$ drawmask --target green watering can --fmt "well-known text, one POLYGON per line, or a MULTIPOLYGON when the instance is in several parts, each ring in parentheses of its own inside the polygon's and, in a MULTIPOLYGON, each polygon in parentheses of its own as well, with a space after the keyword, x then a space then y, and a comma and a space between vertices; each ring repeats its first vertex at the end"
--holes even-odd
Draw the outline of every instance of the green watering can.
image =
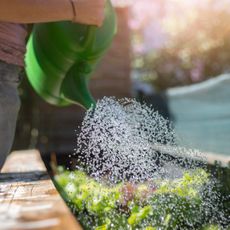
POLYGON ((105 19, 102 27, 90 26, 68 22, 43 23, 35 25, 27 44, 26 63, 26 72, 30 83, 37 93, 49 103, 60 106, 66 106, 74 103, 82 106, 87 109, 95 102, 88 89, 88 82, 91 74, 96 67, 99 61, 111 43, 116 31, 116 18, 115 13, 110 1, 107 0, 105 15, 105 19))

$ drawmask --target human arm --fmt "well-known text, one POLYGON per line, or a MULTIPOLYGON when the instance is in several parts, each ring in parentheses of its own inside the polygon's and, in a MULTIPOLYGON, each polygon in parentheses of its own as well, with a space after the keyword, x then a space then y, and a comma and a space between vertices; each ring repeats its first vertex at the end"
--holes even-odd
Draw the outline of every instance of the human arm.
POLYGON ((0 21, 10 22, 17 23, 37 23, 44 22, 61 21, 68 20, 80 23, 100 26, 102 24, 104 17, 104 10, 105 0, 0 0, 0 21))

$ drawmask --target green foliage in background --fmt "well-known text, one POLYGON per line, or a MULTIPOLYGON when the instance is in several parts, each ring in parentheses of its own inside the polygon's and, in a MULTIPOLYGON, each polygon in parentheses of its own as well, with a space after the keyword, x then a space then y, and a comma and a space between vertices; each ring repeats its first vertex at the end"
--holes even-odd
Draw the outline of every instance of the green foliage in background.
MULTIPOLYGON (((133 66, 137 71, 139 78, 145 82, 149 82, 158 90, 164 90, 171 87, 187 85, 203 81, 208 79, 230 71, 230 42, 229 38, 230 34, 230 30, 228 24, 230 18, 229 5, 229 1, 206 0, 200 1, 185 1, 181 0, 173 1, 161 1, 150 4, 148 0, 145 0, 149 6, 146 9, 151 17, 151 21, 146 19, 141 28, 133 33, 133 39, 134 53, 133 66), (151 12, 160 12, 154 14, 151 12), (156 10, 160 7, 161 10, 156 10)), ((140 20, 145 16, 142 16, 140 20)))

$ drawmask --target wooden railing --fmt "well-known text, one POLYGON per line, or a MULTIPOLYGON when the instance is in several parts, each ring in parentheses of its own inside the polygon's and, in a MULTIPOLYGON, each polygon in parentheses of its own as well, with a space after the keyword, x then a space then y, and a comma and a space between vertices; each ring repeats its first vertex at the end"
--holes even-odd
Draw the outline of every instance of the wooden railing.
POLYGON ((31 151, 21 151, 10 154, 0 174, 0 230, 25 230, 29 229, 50 230, 78 230, 82 229, 60 196, 48 174, 43 162, 38 151, 33 150, 31 151))

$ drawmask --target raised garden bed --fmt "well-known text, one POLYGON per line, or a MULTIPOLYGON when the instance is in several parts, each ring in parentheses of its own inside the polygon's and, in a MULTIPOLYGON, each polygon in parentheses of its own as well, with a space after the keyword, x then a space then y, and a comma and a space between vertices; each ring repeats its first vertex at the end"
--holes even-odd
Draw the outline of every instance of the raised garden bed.
MULTIPOLYGON (((200 190, 208 181, 209 174, 213 175, 221 182, 218 186, 219 193, 224 199, 224 214, 226 218, 230 215, 230 202, 229 198, 230 190, 230 168, 226 167, 227 162, 226 159, 221 160, 225 167, 221 166, 221 162, 213 162, 214 156, 210 155, 208 159, 209 163, 207 172, 201 169, 190 172, 185 172, 182 179, 159 181, 155 181, 151 183, 146 183, 138 184, 134 186, 129 183, 122 183, 118 184, 113 187, 109 187, 105 184, 100 184, 94 179, 79 171, 67 171, 60 167, 55 178, 55 182, 57 187, 77 218, 85 229, 143 229, 149 230, 156 229, 221 229, 216 223, 208 224, 208 220, 209 216, 203 214, 206 208, 202 209, 203 202, 206 197, 205 190, 201 194, 200 190), (151 198, 151 206, 146 200, 151 198), (202 227, 201 223, 206 223, 202 227)), ((65 165, 67 162, 68 168, 71 168, 69 156, 60 154, 57 158, 58 165, 65 165)), ((216 210, 209 210, 211 219, 216 210)), ((223 229, 227 229, 227 221, 222 225, 223 229)), ((44 160, 48 165, 50 159, 44 160)))
MULTIPOLYGON (((134 188, 133 186, 127 183, 117 185, 111 188, 106 185, 99 185, 97 181, 78 171, 63 171, 63 168, 59 168, 59 173, 56 177, 56 183, 61 194, 68 203, 77 218, 85 229, 144 229, 148 230, 157 229, 161 224, 161 229, 183 229, 178 227, 172 228, 171 225, 174 221, 176 225, 179 220, 181 226, 186 230, 186 223, 183 223, 183 215, 190 215, 188 219, 196 221, 202 216, 197 216, 199 213, 199 195, 196 190, 207 178, 207 174, 201 170, 193 173, 185 173, 182 180, 169 183, 155 182, 154 186, 146 188, 146 184, 140 184, 134 188), (157 227, 152 227, 145 225, 139 225, 145 218, 150 218, 153 220, 161 220, 157 227), (156 210, 144 202, 149 192, 154 193, 153 200, 156 210), (167 202, 171 202, 172 211, 165 212, 165 197, 167 197, 167 202), (105 202, 97 202, 94 198, 104 198, 105 202), (75 178, 72 188, 66 185, 75 178), (158 214, 164 216, 164 219, 156 217, 158 214), (91 226, 86 223, 94 223, 96 227, 91 226), (123 194, 127 194, 126 199, 123 194), (81 190, 77 189, 81 186, 81 190), (83 198, 85 202, 81 202, 83 198), (177 212, 179 208, 181 211, 177 212)), ((41 159, 40 154, 36 151, 23 151, 14 153, 9 156, 0 176, 0 200, 1 204, 0 209, 1 229, 6 230, 10 229, 14 230, 27 229, 64 229, 73 230, 82 229, 61 198, 61 197, 53 184, 41 159)), ((219 188, 223 195, 229 195, 230 187, 230 169, 226 167, 221 167, 218 162, 214 165, 210 165, 208 173, 212 173, 222 181, 219 188)), ((68 155, 60 155, 57 159, 58 164, 63 165, 70 160, 68 155)), ((207 225, 202 229, 219 229, 216 225, 207 225)), ((225 200, 224 206, 229 212, 229 200, 225 200)), ((45 161, 46 165, 50 165, 49 157, 45 161)), ((222 229, 228 229, 226 225, 222 229)))

